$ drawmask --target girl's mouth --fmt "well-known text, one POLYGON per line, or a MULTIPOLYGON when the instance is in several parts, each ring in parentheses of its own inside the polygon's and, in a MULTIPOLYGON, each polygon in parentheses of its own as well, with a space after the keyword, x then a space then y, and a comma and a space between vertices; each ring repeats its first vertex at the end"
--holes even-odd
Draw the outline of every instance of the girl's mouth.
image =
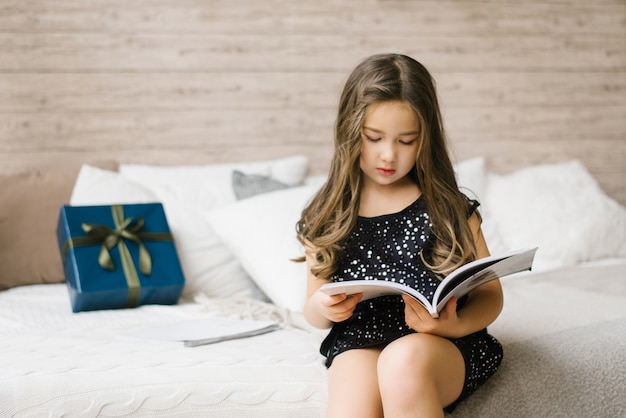
POLYGON ((377 170, 381 175, 386 176, 390 176, 394 174, 396 170, 392 169, 381 168, 377 168, 377 170))

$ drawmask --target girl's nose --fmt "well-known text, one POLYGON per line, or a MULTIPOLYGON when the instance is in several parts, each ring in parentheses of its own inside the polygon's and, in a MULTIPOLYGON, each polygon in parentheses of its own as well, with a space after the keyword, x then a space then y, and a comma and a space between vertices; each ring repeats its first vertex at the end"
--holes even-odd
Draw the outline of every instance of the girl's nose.
POLYGON ((380 155, 381 160, 385 162, 393 162, 395 158, 395 150, 393 146, 394 145, 388 144, 390 145, 384 145, 381 150, 380 155))

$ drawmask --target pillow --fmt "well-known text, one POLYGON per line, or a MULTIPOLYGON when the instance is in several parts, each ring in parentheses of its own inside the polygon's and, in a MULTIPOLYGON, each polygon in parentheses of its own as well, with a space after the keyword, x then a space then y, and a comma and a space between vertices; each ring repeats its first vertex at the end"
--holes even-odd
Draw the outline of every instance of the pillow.
POLYGON ((181 201, 200 209, 208 210, 236 202, 236 198, 232 185, 232 174, 235 169, 248 174, 258 174, 268 176, 276 180, 289 185, 299 185, 304 179, 308 164, 308 158, 304 156, 293 156, 275 160, 241 163, 192 166, 159 166, 124 164, 120 166, 119 171, 129 179, 153 191, 164 203, 181 201))
MULTIPOLYGON (((248 276, 234 256, 219 240, 207 223, 194 208, 184 205, 170 205, 164 207, 186 279, 182 297, 188 299, 200 293, 220 298, 235 295, 242 297, 265 298, 248 276)), ((155 194, 118 173, 86 165, 81 169, 73 191, 71 201, 71 205, 84 205, 145 203, 159 201, 155 194)))
POLYGON ((506 248, 502 245, 502 241, 496 228, 493 221, 487 216, 485 216, 485 201, 487 174, 484 157, 476 157, 459 162, 454 165, 454 170, 457 177, 457 182, 461 191, 471 198, 477 200, 482 204, 479 208, 483 221, 481 227, 486 242, 492 254, 500 254, 506 252, 506 248))
POLYGON ((302 211, 319 187, 315 185, 307 185, 255 196, 232 205, 206 212, 206 218, 222 240, 235 254, 247 272, 273 303, 280 307, 300 312, 306 299, 306 288, 307 272, 305 263, 297 263, 290 260, 304 255, 303 250, 297 239, 295 226, 300 217, 302 211))
POLYGON ((459 188, 469 197, 480 201, 484 198, 485 192, 486 173, 485 168, 485 161, 483 157, 477 157, 459 162, 454 165, 454 170, 456 174, 459 188))
POLYGON ((99 168, 91 165, 86 164, 81 167, 73 187, 70 200, 70 205, 102 205, 119 204, 150 203, 158 200, 152 192, 143 187, 131 182, 117 172, 99 168))
POLYGON ((179 231, 181 254, 181 262, 186 273, 191 271, 190 284, 183 292, 183 296, 201 292, 214 297, 220 297, 236 295, 242 297, 250 296, 264 299, 266 298, 244 271, 233 253, 226 248, 198 212, 220 207, 237 202, 232 185, 232 174, 235 169, 248 174, 258 174, 267 176, 289 185, 299 185, 303 180, 308 168, 308 156, 297 155, 273 160, 188 166, 165 166, 122 164, 119 169, 120 173, 130 180, 143 186, 153 192, 163 204, 168 218, 173 217, 171 226, 176 239, 175 229, 179 231))
POLYGON ((485 217, 494 222, 506 250, 524 247, 539 246, 533 270, 547 270, 576 264, 585 261, 626 256, 626 209, 604 194, 594 179, 579 161, 574 160, 566 163, 533 166, 505 175, 490 174, 487 181, 485 207, 485 217))
MULTIPOLYGON (((79 171, 79 166, 65 168, 42 170, 12 175, 0 175, 0 266, 0 290, 21 285, 65 282, 65 277, 56 237, 56 229, 61 205, 68 203, 76 177, 79 171)), ((117 164, 113 162, 104 162, 99 165, 115 169, 117 164)))
POLYGON ((267 176, 256 174, 246 174, 238 170, 234 170, 232 174, 232 186, 237 200, 240 200, 260 194, 271 192, 288 188, 290 186, 286 184, 267 176))

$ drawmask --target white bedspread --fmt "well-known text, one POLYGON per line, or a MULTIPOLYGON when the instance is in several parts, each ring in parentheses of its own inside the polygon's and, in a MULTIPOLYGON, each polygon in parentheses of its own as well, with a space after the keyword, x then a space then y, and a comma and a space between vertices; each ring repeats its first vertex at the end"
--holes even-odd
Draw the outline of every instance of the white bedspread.
MULTIPOLYGON (((203 299, 174 306, 148 306, 126 310, 71 313, 65 285, 37 285, 0 292, 0 417, 189 416, 232 417, 323 417, 326 399, 326 370, 318 350, 323 334, 304 327, 301 316, 257 301, 203 299), (119 334, 137 328, 217 314, 277 320, 284 325, 281 330, 250 338, 191 348, 172 343, 122 339, 119 334)), ((490 330, 504 345, 505 357, 501 370, 453 413, 453 417, 607 417, 626 416, 626 402, 623 395, 626 388, 626 261, 621 264, 574 268, 502 279, 505 296, 504 311, 490 330)))
POLYGON ((146 306, 129 310, 86 312, 72 315, 65 285, 42 285, 17 288, 0 293, 0 416, 34 417, 49 416, 199 416, 226 417, 293 417, 295 410, 300 417, 323 417, 326 394, 325 368, 318 352, 319 336, 286 324, 281 330, 259 336, 193 348, 185 348, 176 343, 124 340, 118 334, 146 325, 180 321, 214 314, 215 309, 204 303, 183 304, 176 306, 146 306))

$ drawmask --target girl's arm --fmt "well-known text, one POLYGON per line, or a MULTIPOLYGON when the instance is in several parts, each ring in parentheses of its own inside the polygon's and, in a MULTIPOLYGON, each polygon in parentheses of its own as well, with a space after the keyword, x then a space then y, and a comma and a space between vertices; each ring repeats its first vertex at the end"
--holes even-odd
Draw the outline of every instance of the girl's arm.
MULTIPOLYGON (((466 304, 458 313, 462 326, 459 332, 462 335, 467 335, 485 328, 495 320, 501 312, 503 305, 503 295, 500 280, 496 279, 480 286, 468 294, 468 298, 466 304)), ((475 214, 469 218, 469 224, 473 234, 477 252, 477 258, 483 258, 489 256, 489 251, 483 235, 478 216, 475 214)))
MULTIPOLYGON (((482 285, 470 292, 463 308, 456 312, 456 298, 451 299, 438 319, 433 319, 423 306, 409 297, 403 297, 406 305, 405 311, 407 324, 413 329, 417 331, 448 337, 461 337, 483 329, 493 322, 501 312, 503 304, 503 296, 500 281, 496 279, 482 285)), ((473 234, 478 258, 483 258, 490 255, 480 227, 480 221, 474 213, 469 219, 469 224, 473 234)))
POLYGON ((356 305, 363 295, 359 294, 348 296, 341 294, 330 296, 323 293, 318 289, 327 281, 318 278, 311 273, 311 268, 315 265, 316 261, 313 256, 314 252, 308 247, 306 252, 307 274, 307 296, 303 310, 304 315, 307 321, 313 326, 317 328, 330 328, 334 322, 340 322, 349 318, 352 314, 356 305))

